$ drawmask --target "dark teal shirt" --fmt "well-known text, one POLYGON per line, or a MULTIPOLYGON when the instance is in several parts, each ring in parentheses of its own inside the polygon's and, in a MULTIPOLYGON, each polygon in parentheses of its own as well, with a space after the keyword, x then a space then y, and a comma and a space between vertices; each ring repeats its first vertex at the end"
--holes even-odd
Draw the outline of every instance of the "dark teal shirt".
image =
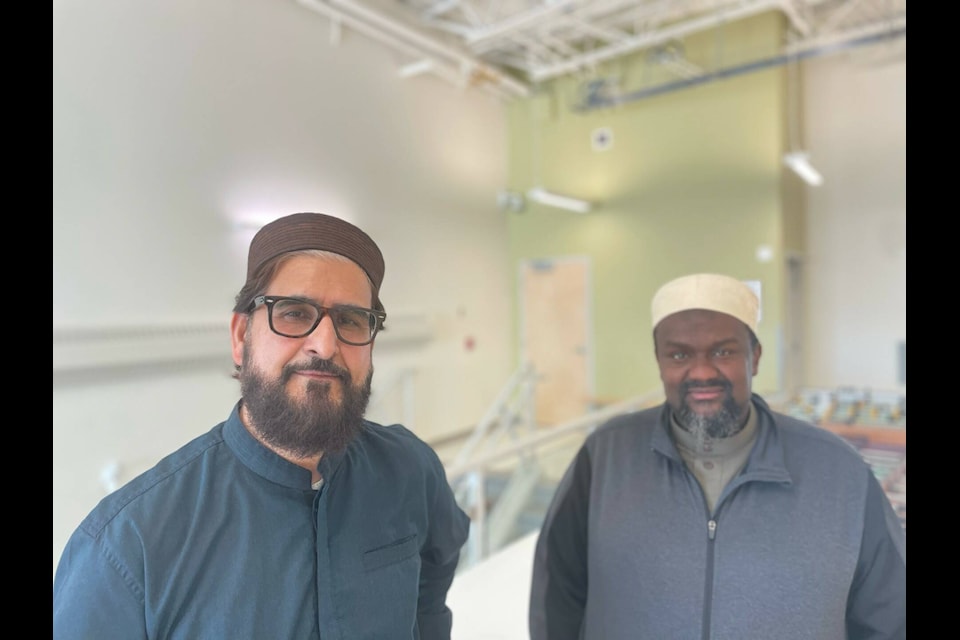
POLYGON ((311 489, 311 474, 260 445, 240 423, 236 406, 227 420, 170 455, 98 504, 69 539, 55 574, 53 605, 54 638, 270 639, 449 638, 453 616, 444 602, 469 528, 469 519, 457 504, 435 452, 401 425, 387 427, 368 422, 360 436, 341 454, 323 456, 319 470, 325 481, 319 492, 311 489))

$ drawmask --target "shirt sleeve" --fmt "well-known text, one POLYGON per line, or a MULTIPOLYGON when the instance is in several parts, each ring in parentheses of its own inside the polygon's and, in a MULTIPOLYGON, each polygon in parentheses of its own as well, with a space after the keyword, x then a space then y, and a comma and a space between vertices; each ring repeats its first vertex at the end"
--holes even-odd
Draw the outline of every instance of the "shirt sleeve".
POLYGON ((858 564, 848 598, 847 613, 848 640, 906 640, 906 549, 905 534, 893 508, 875 477, 871 471, 864 520, 863 536, 858 564))
POLYGON ((436 481, 433 505, 429 515, 429 528, 425 543, 420 552, 421 562, 417 618, 419 637, 423 640, 450 640, 453 619, 452 612, 446 604, 446 597, 453 580, 462 547, 466 541, 469 533, 469 518, 457 504, 441 463, 434 455, 433 463, 436 481))
POLYGON ((591 474, 591 463, 588 451, 584 446, 579 452, 559 484, 547 514, 537 542, 534 560, 529 617, 530 640, 572 640, 580 638, 587 596, 588 579, 587 570, 587 531, 591 474))
POLYGON ((55 573, 53 589, 53 639, 58 640, 97 640, 105 638, 124 638, 134 640, 146 637, 143 598, 136 585, 117 558, 104 549, 97 540, 82 529, 78 529, 68 542, 55 573))

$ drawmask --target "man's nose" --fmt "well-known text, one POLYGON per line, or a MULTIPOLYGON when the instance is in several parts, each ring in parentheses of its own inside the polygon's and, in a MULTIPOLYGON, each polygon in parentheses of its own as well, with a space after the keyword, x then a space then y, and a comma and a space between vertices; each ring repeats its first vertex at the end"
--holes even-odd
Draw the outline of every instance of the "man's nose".
POLYGON ((325 313, 318 324, 313 331, 304 338, 303 349, 312 356, 316 356, 327 361, 339 350, 339 343, 331 317, 325 313))
POLYGON ((708 355, 699 355, 694 358, 687 375, 687 380, 711 380, 718 377, 718 370, 708 355))

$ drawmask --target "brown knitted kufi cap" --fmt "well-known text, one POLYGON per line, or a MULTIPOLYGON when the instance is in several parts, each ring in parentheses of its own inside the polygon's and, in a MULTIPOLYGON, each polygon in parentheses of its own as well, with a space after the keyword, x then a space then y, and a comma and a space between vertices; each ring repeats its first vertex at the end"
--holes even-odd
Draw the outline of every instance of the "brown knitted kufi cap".
POLYGON ((385 272, 385 265, 382 253, 374 241, 363 231, 349 222, 326 214, 303 212, 285 216, 271 222, 260 229, 251 241, 248 256, 247 281, 253 279, 261 267, 273 258, 288 252, 311 249, 328 251, 345 256, 362 268, 373 283, 374 309, 383 310, 379 297, 379 291, 385 272))

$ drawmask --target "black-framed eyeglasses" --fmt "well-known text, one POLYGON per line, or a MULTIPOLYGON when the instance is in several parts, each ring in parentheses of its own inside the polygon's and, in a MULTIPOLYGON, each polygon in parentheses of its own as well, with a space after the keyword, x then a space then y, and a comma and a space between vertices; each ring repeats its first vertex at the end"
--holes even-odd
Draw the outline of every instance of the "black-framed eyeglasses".
POLYGON ((347 305, 339 305, 332 307, 323 307, 313 302, 299 298, 262 295, 254 298, 250 311, 251 313, 261 306, 267 306, 269 326, 273 332, 284 337, 297 338, 305 337, 314 331, 325 315, 330 317, 336 334, 339 340, 352 346, 362 346, 371 343, 386 317, 386 312, 347 305))

